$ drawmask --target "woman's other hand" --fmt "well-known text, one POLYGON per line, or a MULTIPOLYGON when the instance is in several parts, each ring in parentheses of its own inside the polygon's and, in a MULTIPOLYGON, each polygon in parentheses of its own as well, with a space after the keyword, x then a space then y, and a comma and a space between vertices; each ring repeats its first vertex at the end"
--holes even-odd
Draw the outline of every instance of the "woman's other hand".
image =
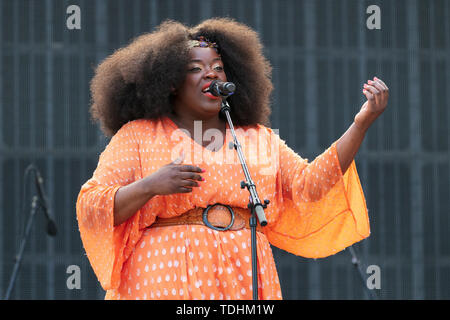
POLYGON ((365 132, 379 116, 383 113, 387 106, 389 95, 389 90, 385 83, 380 79, 374 76, 373 80, 368 80, 367 84, 364 84, 363 94, 366 96, 367 100, 363 105, 357 115, 355 116, 354 121, 357 126, 365 132))
POLYGON ((162 167, 155 172, 145 178, 144 179, 151 185, 151 189, 155 195, 166 195, 178 193, 186 193, 191 192, 193 187, 199 187, 199 183, 196 181, 205 181, 200 174, 205 171, 200 168, 192 165, 182 165, 185 156, 183 152, 179 157, 172 162, 162 167))

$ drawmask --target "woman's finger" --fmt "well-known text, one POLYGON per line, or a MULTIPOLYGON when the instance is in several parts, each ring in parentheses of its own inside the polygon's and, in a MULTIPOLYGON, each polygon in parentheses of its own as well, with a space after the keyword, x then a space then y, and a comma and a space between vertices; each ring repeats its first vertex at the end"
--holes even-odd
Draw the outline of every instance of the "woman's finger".
POLYGON ((181 166, 180 167, 180 171, 185 172, 197 172, 199 173, 204 172, 203 169, 202 169, 199 167, 191 165, 183 165, 181 166))
POLYGON ((389 95, 389 91, 386 86, 382 81, 378 79, 379 80, 372 81, 373 84, 381 91, 382 99, 387 99, 389 95))
POLYGON ((364 88, 368 91, 370 92, 374 95, 378 94, 380 92, 373 86, 368 84, 364 84, 364 88))
POLYGON ((199 187, 199 185, 196 181, 190 180, 182 180, 181 183, 183 187, 199 187))
POLYGON ((379 82, 371 81, 369 79, 369 84, 374 87, 378 90, 378 94, 375 95, 375 99, 377 104, 380 104, 385 100, 386 96, 386 92, 383 86, 379 82))
POLYGON ((196 173, 192 172, 180 172, 180 177, 184 180, 192 179, 193 180, 203 181, 203 180, 202 176, 196 173))
POLYGON ((376 106, 377 104, 378 106, 381 102, 382 97, 381 95, 381 91, 376 88, 373 84, 366 84, 366 89, 367 89, 373 94, 376 106))
POLYGON ((363 93, 369 101, 370 100, 374 100, 375 98, 373 94, 367 90, 365 89, 363 89, 363 93))
POLYGON ((190 188, 183 187, 179 187, 178 189, 179 193, 187 193, 192 192, 192 189, 190 188))
POLYGON ((387 91, 389 91, 389 89, 385 83, 380 79, 376 77, 374 77, 374 80, 378 81, 384 86, 387 91))
POLYGON ((369 79, 369 85, 373 86, 374 87, 382 94, 383 94, 385 90, 384 91, 384 87, 381 84, 381 83, 373 81, 370 81, 369 79))

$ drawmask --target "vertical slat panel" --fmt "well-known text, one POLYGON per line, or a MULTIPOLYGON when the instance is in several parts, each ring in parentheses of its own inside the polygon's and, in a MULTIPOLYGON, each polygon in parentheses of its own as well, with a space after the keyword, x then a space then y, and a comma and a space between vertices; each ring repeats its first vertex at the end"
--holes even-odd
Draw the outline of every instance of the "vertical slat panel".
MULTIPOLYGON (((445 52, 450 53, 450 5, 448 1, 445 1, 444 8, 442 8, 445 13, 444 14, 445 27, 444 31, 445 37, 445 52)), ((450 85, 450 63, 449 59, 446 59, 445 78, 445 86, 447 89, 450 85)), ((448 165, 447 175, 442 176, 447 182, 450 181, 450 155, 447 160, 447 167, 448 165)), ((447 299, 450 295, 448 288, 450 285, 447 285, 447 292, 442 291, 440 294, 439 299, 447 299)), ((446 106, 450 106, 450 92, 446 91, 446 106)), ((448 198, 444 196, 443 199, 446 199, 447 203, 446 204, 447 212, 450 212, 450 204, 448 198)), ((450 281, 448 276, 444 275, 442 281, 444 285, 450 281)), ((447 154, 450 153, 450 137, 447 140, 447 154)), ((449 124, 450 122, 450 112, 448 109, 447 112, 446 123, 449 124)), ((447 226, 450 230, 450 219, 447 218, 447 226)), ((448 189, 450 189, 450 183, 445 183, 448 189)), ((449 237, 447 233, 447 239, 449 237)))
MULTIPOLYGON (((57 174, 58 184, 63 184, 62 188, 59 188, 61 196, 55 199, 55 210, 67 212, 66 219, 60 221, 60 228, 63 233, 65 245, 64 246, 64 252, 70 252, 70 245, 73 237, 70 236, 70 221, 68 211, 70 199, 68 195, 69 183, 65 183, 68 179, 69 175, 67 161, 66 159, 58 159, 55 163, 55 171, 57 174)), ((70 140, 69 136, 71 133, 69 129, 69 125, 71 121, 71 110, 78 98, 73 93, 71 89, 71 84, 76 75, 71 73, 74 69, 72 65, 74 59, 70 50, 63 49, 60 55, 64 62, 62 66, 64 70, 62 83, 64 96, 63 106, 65 113, 63 117, 65 123, 64 126, 64 148, 70 145, 70 140), (70 77, 64 76, 68 74, 72 75, 70 77), (75 101, 72 101, 73 97, 75 101)), ((70 33, 68 32, 63 32, 62 39, 63 37, 64 49, 70 45, 71 41, 69 37, 70 33)), ((83 14, 84 6, 81 6, 82 20, 82 30, 87 27, 87 14, 83 14)), ((72 264, 70 261, 64 265, 59 265, 55 268, 60 272, 65 272, 68 266, 72 264)), ((73 292, 68 290, 63 290, 65 300, 66 299, 70 299, 73 292)), ((81 35, 76 41, 75 44, 79 46, 83 44, 81 35)), ((81 112, 86 110, 80 106, 73 111, 81 112)), ((65 0, 64 4, 67 9, 69 2, 65 0)), ((58 277, 59 281, 61 281, 62 277, 58 277)), ((77 136, 84 133, 79 132, 77 136)))
MULTIPOLYGON (((357 43, 357 47, 360 54, 357 60, 358 72, 358 81, 360 85, 365 82, 367 72, 366 63, 367 49, 365 45, 366 41, 366 33, 367 31, 364 27, 366 23, 366 15, 361 14, 366 8, 363 1, 358 1, 356 5, 357 9, 355 13, 357 16, 358 27, 359 26, 357 34, 358 38, 357 43)), ((363 164, 362 172, 360 170, 361 182, 363 185, 365 197, 368 197, 371 193, 372 189, 370 188, 371 184, 368 177, 373 173, 369 170, 370 166, 367 160, 363 164)), ((372 253, 371 246, 371 238, 364 242, 363 251, 363 258, 365 258, 368 263, 371 263, 367 259, 370 253, 372 253)), ((368 153, 368 148, 367 139, 365 139, 360 148, 359 153, 368 153)), ((362 97, 358 99, 358 104, 363 102, 366 99, 361 95, 358 96, 362 97)), ((373 230, 373 218, 370 216, 371 230, 373 230)), ((367 198, 367 204, 371 204, 370 198, 367 198)), ((372 207, 369 212, 372 217, 372 207)), ((358 90, 363 90, 360 86, 358 90)))
MULTIPOLYGON (((4 170, 4 161, 3 154, 1 151, 5 149, 4 139, 3 132, 3 123, 2 119, 4 118, 3 105, 4 105, 3 94, 3 53, 0 49, 0 181, 5 181, 3 172, 4 170)), ((4 246, 4 236, 1 236, 6 234, 5 229, 5 215, 3 214, 0 218, 0 275, 5 274, 6 272, 6 263, 4 263, 6 258, 3 250, 4 246)), ((6 184, 2 183, 0 186, 0 210, 4 210, 4 199, 3 195, 5 191, 6 184)), ((7 284, 5 284, 4 277, 0 276, 0 292, 3 294, 3 288, 7 287, 7 284)), ((3 4, 4 3, 0 2, 0 18, 3 22, 3 4)), ((0 44, 3 43, 3 34, 0 29, 0 44)), ((3 25, 0 21, 0 27, 3 25)))
MULTIPOLYGON (((419 46, 418 33, 419 35, 417 20, 420 15, 418 9, 418 3, 416 0, 408 1, 407 11, 408 35, 408 47, 411 51, 409 57, 409 81, 411 89, 408 99, 410 110, 409 115, 409 119, 411 142, 410 151, 419 154, 422 148, 421 148, 420 111, 420 104, 421 98, 419 94, 420 90, 420 75, 418 50, 419 46)), ((422 192, 421 188, 423 181, 422 176, 423 172, 422 167, 422 162, 419 157, 411 159, 412 166, 412 170, 411 174, 412 178, 411 184, 412 202, 412 219, 411 241, 414 248, 412 255, 412 265, 413 299, 424 299, 424 258, 423 239, 424 235, 423 224, 423 209, 422 192)))
MULTIPOLYGON (((54 125, 52 115, 54 111, 53 101, 52 101, 54 85, 53 78, 53 59, 54 55, 52 50, 47 50, 46 56, 47 62, 47 70, 45 81, 46 81, 47 97, 47 147, 53 148, 53 142, 54 132, 53 134, 54 125)), ((55 280, 54 245, 54 239, 49 238, 47 241, 47 277, 48 281, 47 286, 47 298, 52 300, 56 297, 54 295, 55 291, 55 280)), ((46 0, 45 6, 46 8, 46 43, 49 48, 52 46, 53 26, 52 15, 53 17, 53 1, 49 0, 46 0)), ((54 159, 47 154, 46 159, 46 166, 45 168, 47 173, 46 180, 47 193, 51 195, 55 195, 54 177, 55 179, 54 170, 54 159)), ((53 214, 52 208, 54 208, 54 197, 49 197, 49 211, 53 214)))
MULTIPOLYGON (((19 108, 18 104, 19 74, 18 61, 19 57, 18 42, 18 25, 14 23, 13 30, 13 42, 14 46, 13 55, 13 73, 11 77, 13 84, 13 99, 11 104, 14 109, 14 117, 13 119, 14 123, 19 123, 19 108)), ((15 250, 17 250, 20 241, 19 236, 22 232, 20 221, 20 217, 15 216, 15 221, 14 225, 15 227, 16 243, 15 250)), ((20 130, 20 126, 14 126, 13 132, 14 132, 12 147, 13 148, 19 147, 20 130)), ((18 279, 15 290, 11 296, 16 298, 20 297, 19 292, 21 292, 17 288, 21 288, 23 283, 22 279, 18 279)), ((15 194, 14 198, 16 205, 20 200, 20 187, 18 184, 14 184, 15 194)), ((10 14, 17 19, 18 17, 18 13, 17 2, 13 2, 10 14)), ((15 177, 15 181, 20 181, 20 170, 19 166, 13 164, 12 168, 14 171, 15 177)))
MULTIPOLYGON (((438 151, 438 134, 439 124, 438 113, 439 105, 437 104, 436 89, 437 85, 436 80, 436 74, 437 60, 431 49, 427 58, 430 63, 430 77, 429 81, 430 89, 429 101, 432 108, 427 108, 431 116, 431 151, 438 151)), ((436 255, 439 251, 439 229, 436 225, 439 220, 437 215, 431 214, 434 229, 432 242, 435 250, 433 250, 436 255)), ((439 207, 438 198, 439 194, 438 190, 434 190, 432 197, 429 201, 424 201, 424 215, 428 215, 425 208, 427 208, 427 203, 431 202, 436 206, 433 211, 437 213, 439 212, 439 207)), ((429 271, 425 271, 427 274, 430 270, 434 275, 434 279, 436 284, 440 283, 440 272, 439 268, 436 268, 437 264, 435 259, 433 259, 429 271)), ((429 174, 430 178, 433 183, 433 186, 436 186, 438 180, 437 176, 438 164, 431 164, 431 171, 429 174)), ((434 36, 436 32, 434 23, 430 23, 429 35, 430 41, 430 48, 436 48, 434 36)), ((436 2, 429 7, 429 17, 436 17, 436 2)), ((424 239, 424 256, 428 256, 428 251, 425 246, 426 240, 426 236, 424 239)), ((437 289, 436 291, 436 297, 440 295, 437 289)), ((424 231, 426 227, 424 223, 424 231)))
MULTIPOLYGON (((317 126, 318 122, 317 107, 317 93, 316 88, 318 88, 317 77, 316 62, 314 58, 314 53, 317 34, 316 34, 315 30, 317 30, 316 20, 314 18, 318 9, 315 1, 305 1, 303 9, 303 17, 305 21, 305 47, 306 51, 305 64, 305 76, 308 81, 305 87, 306 94, 305 101, 306 115, 307 121, 306 123, 308 136, 307 141, 307 149, 312 150, 317 150, 318 146, 318 133, 317 126)), ((320 276, 319 263, 316 261, 312 261, 308 263, 308 281, 308 298, 313 299, 320 299, 320 276)))

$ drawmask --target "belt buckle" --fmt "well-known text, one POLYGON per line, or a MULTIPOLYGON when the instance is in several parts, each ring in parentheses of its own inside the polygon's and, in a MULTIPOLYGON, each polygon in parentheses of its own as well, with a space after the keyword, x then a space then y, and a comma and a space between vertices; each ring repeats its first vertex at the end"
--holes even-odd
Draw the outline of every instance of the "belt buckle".
POLYGON ((233 226, 235 218, 235 216, 234 212, 230 206, 219 203, 216 203, 212 205, 208 205, 204 210, 202 215, 203 221, 205 225, 212 229, 219 231, 224 231, 228 230, 233 226), (226 207, 229 211, 231 215, 231 220, 230 224, 226 227, 218 227, 211 225, 208 219, 208 212, 209 210, 218 205, 220 205, 226 207))

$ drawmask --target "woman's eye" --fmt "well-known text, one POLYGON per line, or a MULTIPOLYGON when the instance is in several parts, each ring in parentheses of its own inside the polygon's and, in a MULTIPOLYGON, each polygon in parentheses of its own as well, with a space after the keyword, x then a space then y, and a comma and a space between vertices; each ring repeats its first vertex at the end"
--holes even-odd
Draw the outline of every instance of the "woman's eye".
MULTIPOLYGON (((193 67, 188 70, 191 72, 198 72, 202 70, 202 68, 198 67, 193 67)), ((223 66, 218 65, 218 66, 213 67, 214 70, 218 71, 222 71, 224 70, 223 66)))

